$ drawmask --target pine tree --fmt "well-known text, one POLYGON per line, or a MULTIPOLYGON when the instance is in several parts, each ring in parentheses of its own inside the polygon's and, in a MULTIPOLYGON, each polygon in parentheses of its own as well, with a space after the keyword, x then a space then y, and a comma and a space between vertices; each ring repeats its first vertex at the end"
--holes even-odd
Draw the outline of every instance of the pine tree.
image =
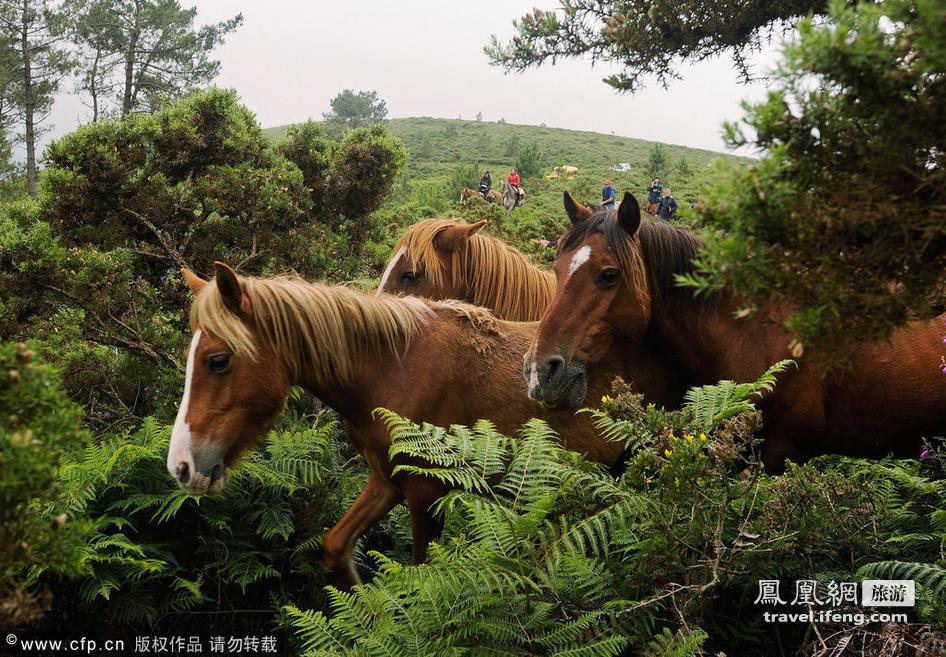
POLYGON ((133 111, 153 111, 165 101, 181 97, 213 80, 219 71, 220 62, 211 58, 211 52, 232 32, 242 24, 242 15, 200 27, 195 27, 196 8, 183 8, 178 0, 67 0, 64 6, 70 15, 70 35, 79 47, 81 58, 81 88, 90 95, 94 118, 98 118, 104 109, 106 99, 114 104, 122 117, 133 111))
POLYGON ((23 128, 23 139, 26 150, 26 172, 28 193, 35 198, 37 193, 36 141, 43 131, 41 125, 49 113, 61 80, 72 71, 74 64, 65 47, 62 39, 64 15, 52 9, 46 0, 10 0, 0 5, 0 31, 10 47, 14 49, 16 56, 9 59, 8 63, 12 68, 11 98, 18 111, 23 128))

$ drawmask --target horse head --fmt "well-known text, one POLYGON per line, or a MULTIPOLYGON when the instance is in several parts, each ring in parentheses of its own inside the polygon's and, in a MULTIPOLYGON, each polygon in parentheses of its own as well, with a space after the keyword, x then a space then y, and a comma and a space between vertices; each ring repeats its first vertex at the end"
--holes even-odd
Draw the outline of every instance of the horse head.
POLYGON ((235 272, 228 265, 217 262, 215 266, 215 279, 210 282, 201 279, 185 268, 182 273, 194 296, 191 312, 191 327, 193 334, 186 361, 184 392, 172 432, 167 461, 168 470, 182 488, 190 494, 219 493, 226 483, 226 469, 236 461, 240 454, 263 438, 282 410, 290 385, 290 373, 275 355, 273 348, 259 334, 253 306, 235 272))
POLYGON ((646 267, 641 251, 638 234, 641 224, 640 208, 632 194, 626 193, 617 210, 604 208, 594 211, 576 202, 565 191, 564 206, 573 226, 563 238, 553 267, 557 280, 556 295, 541 321, 537 335, 525 360, 524 374, 530 398, 557 408, 578 408, 584 400, 587 383, 586 365, 602 360, 618 333, 622 339, 639 340, 646 330, 651 318, 651 306, 646 267))
POLYGON ((472 238, 488 223, 484 220, 470 225, 456 220, 432 219, 416 224, 399 240, 382 276, 377 293, 405 294, 435 299, 463 299, 465 293, 459 276, 453 274, 453 267, 458 266, 456 254, 467 247, 472 238))

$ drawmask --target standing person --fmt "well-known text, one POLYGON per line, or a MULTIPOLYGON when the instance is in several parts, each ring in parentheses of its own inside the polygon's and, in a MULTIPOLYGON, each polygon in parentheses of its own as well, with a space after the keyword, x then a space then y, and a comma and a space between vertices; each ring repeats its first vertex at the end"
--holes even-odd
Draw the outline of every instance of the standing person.
POLYGON ((656 177, 647 189, 648 193, 648 203, 647 210, 651 215, 656 215, 658 211, 661 198, 661 193, 663 189, 660 178, 656 177))
POLYGON ((522 193, 521 186, 521 180, 520 176, 515 168, 512 168, 507 179, 508 184, 512 187, 516 195, 516 202, 515 207, 520 206, 522 193))
POLYGON ((615 208, 616 192, 612 186, 612 182, 609 178, 604 181, 604 186, 602 190, 601 199, 601 205, 605 208, 615 208))
POLYGON ((489 200, 488 196, 491 189, 491 173, 487 170, 482 177, 479 184, 479 192, 484 199, 485 200, 489 200))
POLYGON ((672 195, 671 190, 668 188, 663 191, 663 195, 660 201, 658 212, 660 218, 669 221, 674 219, 678 208, 678 204, 672 195))

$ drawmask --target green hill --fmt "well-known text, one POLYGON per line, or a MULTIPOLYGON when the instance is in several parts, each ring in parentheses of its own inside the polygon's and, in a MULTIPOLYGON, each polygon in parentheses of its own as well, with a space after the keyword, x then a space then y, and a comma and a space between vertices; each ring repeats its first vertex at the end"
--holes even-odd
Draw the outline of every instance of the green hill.
MULTIPOLYGON (((619 194, 628 189, 641 198, 650 179, 646 170, 650 152, 656 142, 591 132, 493 122, 418 117, 388 120, 389 132, 404 141, 411 155, 387 207, 414 207, 413 218, 438 214, 456 214, 459 187, 475 187, 483 171, 489 169, 493 172, 494 187, 498 188, 509 169, 516 164, 523 150, 535 146, 539 173, 523 177, 523 185, 528 194, 527 205, 513 213, 510 223, 534 224, 532 230, 514 231, 516 238, 553 233, 555 226, 563 226, 562 192, 566 190, 585 203, 599 199, 603 178, 610 177, 619 194), (562 164, 579 167, 576 175, 550 180, 543 176, 562 164), (630 172, 616 172, 610 168, 617 163, 630 163, 630 172)), ((685 216, 697 198, 700 188, 717 175, 714 160, 747 161, 728 154, 665 143, 668 163, 660 175, 672 189, 685 216)), ((269 137, 277 141, 284 137, 289 125, 266 129, 269 137)), ((410 219, 409 212, 396 212, 404 220, 410 219)))

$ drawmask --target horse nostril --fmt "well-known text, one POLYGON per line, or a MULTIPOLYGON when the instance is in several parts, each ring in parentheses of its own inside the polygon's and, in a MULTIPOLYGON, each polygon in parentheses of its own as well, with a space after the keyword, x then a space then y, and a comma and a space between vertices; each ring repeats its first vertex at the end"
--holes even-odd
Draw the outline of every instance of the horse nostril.
POLYGON ((185 462, 181 462, 178 466, 176 472, 178 481, 182 484, 187 484, 189 480, 189 465, 185 462))
POLYGON ((210 475, 211 483, 218 479, 222 477, 223 472, 223 468, 222 464, 218 463, 212 467, 210 475))
POLYGON ((552 382, 556 377, 565 363, 564 359, 560 356, 556 355, 548 358, 546 362, 547 374, 546 378, 547 382, 552 382))

